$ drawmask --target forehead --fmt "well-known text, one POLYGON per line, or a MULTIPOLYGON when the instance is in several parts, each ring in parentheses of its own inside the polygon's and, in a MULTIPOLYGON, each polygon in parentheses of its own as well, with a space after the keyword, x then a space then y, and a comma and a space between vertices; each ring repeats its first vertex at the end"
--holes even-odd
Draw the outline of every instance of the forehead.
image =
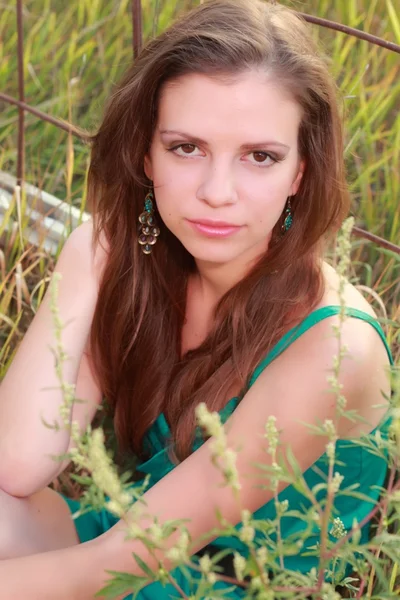
POLYGON ((158 110, 158 129, 170 129, 186 131, 210 142, 229 139, 233 141, 250 142, 252 137, 259 139, 261 135, 274 136, 282 142, 290 143, 296 141, 302 113, 300 106, 285 88, 263 71, 248 71, 228 81, 199 74, 191 74, 185 75, 176 80, 167 82, 161 91, 158 110))

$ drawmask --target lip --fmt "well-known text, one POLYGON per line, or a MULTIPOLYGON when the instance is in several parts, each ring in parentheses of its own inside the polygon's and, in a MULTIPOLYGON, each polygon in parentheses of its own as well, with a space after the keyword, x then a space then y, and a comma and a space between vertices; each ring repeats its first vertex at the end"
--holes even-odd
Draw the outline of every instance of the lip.
POLYGON ((241 226, 230 223, 218 220, 197 219, 195 220, 190 220, 190 222, 211 227, 239 227, 241 226))
POLYGON ((240 226, 230 224, 226 224, 226 222, 216 221, 208 221, 204 220, 194 221, 188 220, 188 221, 195 231, 207 237, 222 238, 230 236, 238 232, 242 227, 240 226))

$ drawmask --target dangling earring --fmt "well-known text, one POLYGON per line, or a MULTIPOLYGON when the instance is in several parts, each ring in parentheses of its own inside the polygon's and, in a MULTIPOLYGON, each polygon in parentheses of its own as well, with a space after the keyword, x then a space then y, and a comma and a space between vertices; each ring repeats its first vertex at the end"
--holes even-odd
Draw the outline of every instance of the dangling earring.
POLYGON ((152 248, 156 242, 157 238, 160 234, 160 230, 155 221, 153 204, 154 196, 152 191, 150 191, 145 198, 144 208, 144 212, 141 213, 138 219, 140 224, 138 230, 140 234, 138 237, 138 243, 141 245, 143 253, 147 255, 152 252, 152 248))
POLYGON ((284 232, 288 231, 291 227, 293 223, 293 216, 291 210, 292 210, 291 203, 291 197, 289 197, 287 201, 287 204, 284 213, 285 215, 284 222, 281 228, 283 232, 284 232))

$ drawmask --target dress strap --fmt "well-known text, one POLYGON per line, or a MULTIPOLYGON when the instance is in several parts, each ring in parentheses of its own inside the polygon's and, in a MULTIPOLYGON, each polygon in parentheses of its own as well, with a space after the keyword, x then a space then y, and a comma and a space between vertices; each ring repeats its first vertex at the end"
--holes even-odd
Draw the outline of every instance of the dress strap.
MULTIPOLYGON (((298 325, 287 332, 268 353, 267 355, 255 369, 249 383, 249 388, 253 385, 259 376, 270 363, 276 358, 297 339, 304 333, 317 323, 325 319, 339 314, 341 310, 340 305, 330 305, 319 308, 312 312, 298 325)), ((345 307, 345 315, 366 321, 373 326, 380 336, 387 351, 390 363, 393 367, 394 361, 383 330, 378 320, 367 313, 358 309, 350 307, 345 307)))

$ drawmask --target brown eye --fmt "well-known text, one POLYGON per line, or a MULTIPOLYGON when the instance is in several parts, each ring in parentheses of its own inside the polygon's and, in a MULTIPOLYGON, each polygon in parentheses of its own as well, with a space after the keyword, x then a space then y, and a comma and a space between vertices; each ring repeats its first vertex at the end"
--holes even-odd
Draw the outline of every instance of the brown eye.
POLYGON ((261 163, 265 161, 269 156, 268 154, 261 152, 254 152, 253 154, 256 159, 256 162, 261 162, 261 163), (259 159, 261 160, 258 160, 259 159))
POLYGON ((194 150, 198 147, 195 144, 185 143, 174 146, 168 150, 174 153, 178 156, 184 158, 189 156, 193 154, 194 150))
POLYGON ((268 167, 272 165, 276 162, 277 162, 277 158, 275 158, 268 153, 267 152, 259 151, 253 151, 251 154, 252 157, 254 157, 255 161, 253 164, 259 167, 268 167))
POLYGON ((196 146, 192 144, 183 144, 178 147, 184 149, 184 152, 185 154, 192 153, 196 146), (188 151, 190 152, 185 151, 188 149, 193 151, 192 152, 188 151))

